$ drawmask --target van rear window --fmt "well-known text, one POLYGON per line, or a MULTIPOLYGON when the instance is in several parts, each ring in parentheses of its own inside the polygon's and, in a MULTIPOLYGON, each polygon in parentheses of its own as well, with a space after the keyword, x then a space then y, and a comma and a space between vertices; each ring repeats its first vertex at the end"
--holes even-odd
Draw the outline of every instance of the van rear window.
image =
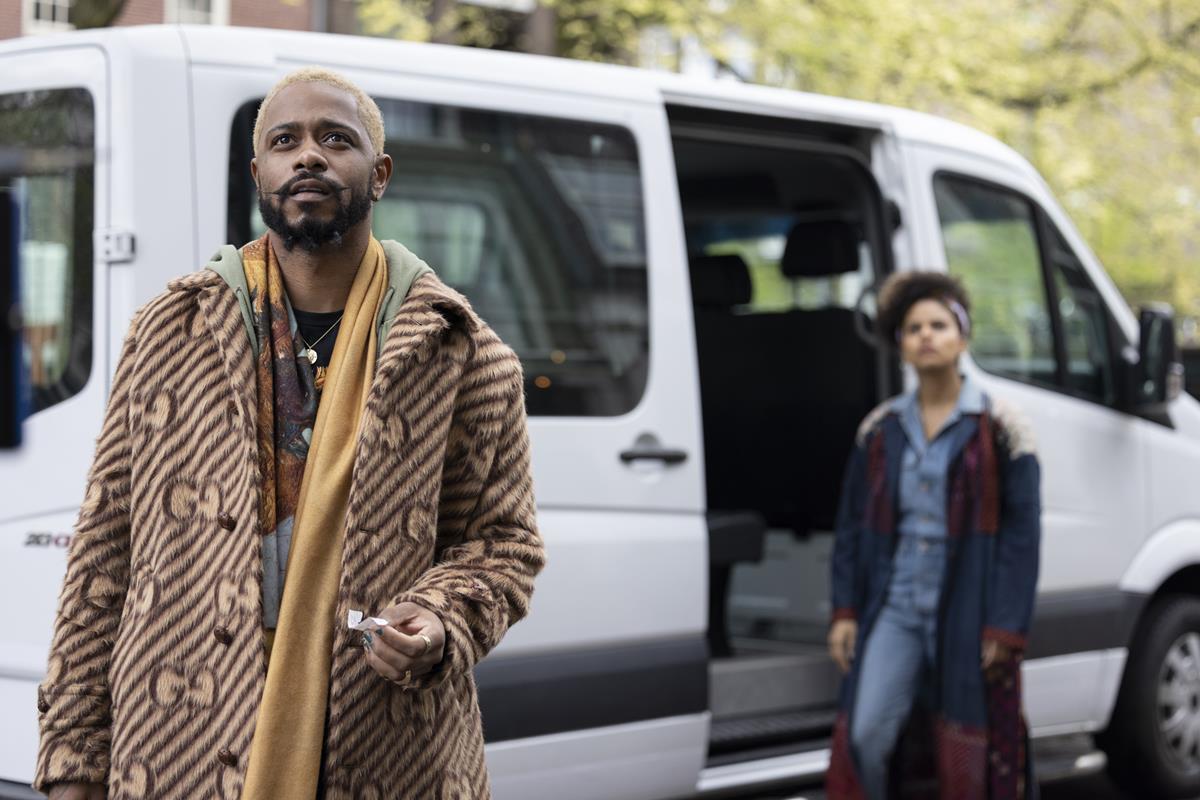
MULTIPOLYGON (((637 148, 631 132, 615 126, 378 98, 396 170, 386 193, 374 210, 375 236, 399 240, 430 264, 443 280, 466 295, 476 310, 519 355, 525 368, 528 413, 546 416, 616 416, 632 410, 640 400, 647 380, 649 334, 644 218, 637 148)), ((249 170, 252 128, 258 102, 243 105, 232 125, 228 237, 232 243, 245 242, 265 232, 249 170)))
POLYGON ((92 360, 92 270, 94 125, 95 117, 92 96, 82 87, 0 94, 0 190, 16 196, 19 215, 24 358, 33 389, 32 412, 37 412, 76 395, 88 381, 92 360))

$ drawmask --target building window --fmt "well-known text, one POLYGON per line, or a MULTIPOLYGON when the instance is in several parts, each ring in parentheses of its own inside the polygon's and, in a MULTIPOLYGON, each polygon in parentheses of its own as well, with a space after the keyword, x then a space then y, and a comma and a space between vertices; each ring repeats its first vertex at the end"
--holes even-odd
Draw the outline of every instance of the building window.
POLYGON ((70 19, 73 0, 24 0, 22 5, 24 9, 22 31, 26 34, 47 33, 74 29, 70 19))
POLYGON ((229 0, 165 0, 164 13, 164 21, 168 23, 227 25, 229 18, 229 0))

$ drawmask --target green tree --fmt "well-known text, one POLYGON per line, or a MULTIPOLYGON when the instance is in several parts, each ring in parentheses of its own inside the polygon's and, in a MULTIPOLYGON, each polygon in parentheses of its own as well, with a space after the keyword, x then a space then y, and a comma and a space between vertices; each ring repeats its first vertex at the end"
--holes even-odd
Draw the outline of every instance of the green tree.
MULTIPOLYGON (((653 66, 679 69, 686 44, 697 44, 720 64, 754 82, 902 106, 955 119, 996 136, 1024 154, 1043 175, 1130 302, 1170 301, 1184 317, 1200 318, 1200 42, 1200 0, 728 0, 542 0, 555 16, 556 52, 567 57, 633 64, 650 32, 673 43, 674 53, 653 66)), ((435 38, 433 19, 458 43, 519 49, 523 40, 510 29, 522 16, 438 0, 450 12, 433 15, 432 0, 363 0, 362 17, 366 32, 417 39, 435 38)))

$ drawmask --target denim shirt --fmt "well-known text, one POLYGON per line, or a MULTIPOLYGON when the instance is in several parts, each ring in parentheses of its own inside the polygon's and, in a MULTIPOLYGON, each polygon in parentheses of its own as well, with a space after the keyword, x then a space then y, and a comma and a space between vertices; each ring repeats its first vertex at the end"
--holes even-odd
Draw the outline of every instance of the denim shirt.
POLYGON ((970 378, 964 378, 956 406, 932 440, 927 441, 915 392, 908 393, 897 400, 894 407, 907 440, 902 458, 898 492, 899 513, 897 546, 888 598, 889 605, 899 608, 916 610, 927 614, 936 611, 945 569, 947 528, 947 476, 952 455, 952 432, 963 423, 965 414, 981 414, 985 407, 983 394, 970 378))

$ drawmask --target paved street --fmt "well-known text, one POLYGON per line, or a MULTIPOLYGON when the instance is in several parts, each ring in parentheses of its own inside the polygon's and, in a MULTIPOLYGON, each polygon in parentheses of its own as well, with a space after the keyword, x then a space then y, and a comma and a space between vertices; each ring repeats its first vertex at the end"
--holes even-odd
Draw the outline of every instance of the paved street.
MULTIPOLYGON (((1042 800, 1140 800, 1121 793, 1102 773, 1083 777, 1050 781, 1042 784, 1042 800)), ((828 800, 825 794, 818 790, 797 789, 790 791, 746 795, 744 800, 828 800)))

